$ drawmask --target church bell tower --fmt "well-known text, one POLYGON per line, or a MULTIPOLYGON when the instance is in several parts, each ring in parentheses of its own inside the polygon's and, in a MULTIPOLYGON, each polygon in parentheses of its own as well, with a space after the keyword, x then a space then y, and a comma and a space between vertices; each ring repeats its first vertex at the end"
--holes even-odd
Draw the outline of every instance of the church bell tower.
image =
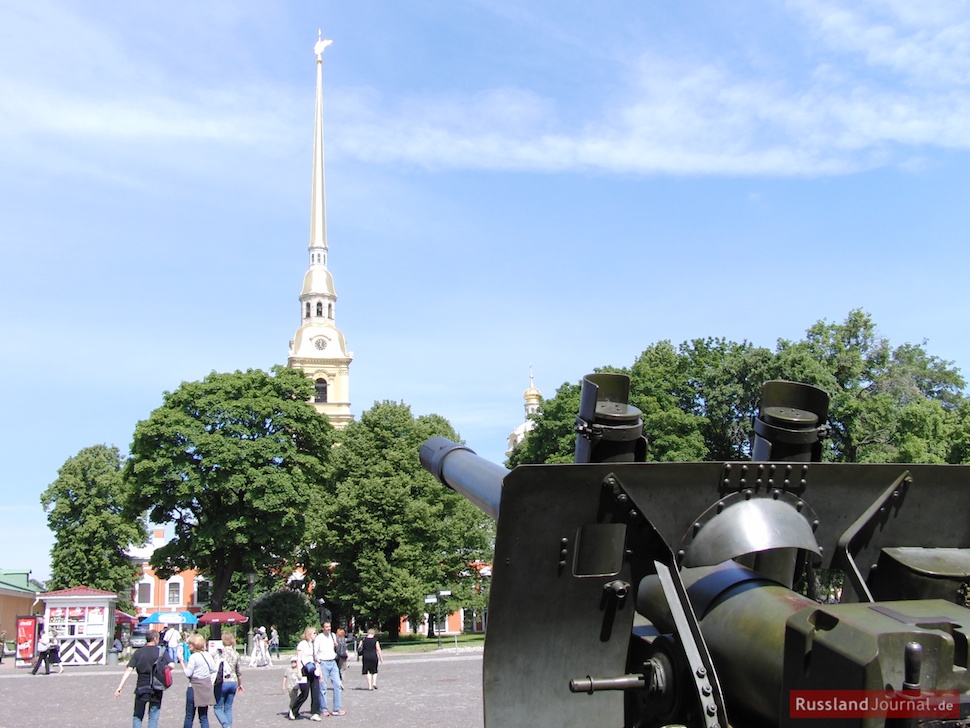
POLYGON ((304 277, 300 297, 300 325, 290 345, 287 366, 302 370, 314 383, 316 388, 313 403, 317 411, 327 416, 335 428, 342 429, 352 421, 349 397, 349 367, 354 355, 348 350, 343 333, 336 327, 335 318, 337 297, 331 273, 328 268, 328 246, 326 224, 323 117, 323 52, 332 42, 318 33, 318 40, 314 47, 316 58, 316 85, 309 253, 309 265, 304 277))

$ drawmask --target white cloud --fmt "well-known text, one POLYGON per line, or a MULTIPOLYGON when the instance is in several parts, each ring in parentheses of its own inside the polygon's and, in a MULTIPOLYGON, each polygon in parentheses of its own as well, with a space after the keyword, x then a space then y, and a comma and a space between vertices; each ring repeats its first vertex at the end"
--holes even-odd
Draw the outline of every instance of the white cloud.
POLYGON ((912 158, 912 152, 893 148, 921 146, 963 150, 970 147, 965 121, 970 113, 970 93, 958 89, 946 94, 862 86, 855 80, 842 81, 837 74, 817 74, 801 89, 782 79, 741 79, 721 65, 684 66, 670 60, 645 56, 640 62, 638 82, 623 105, 597 111, 598 117, 573 126, 558 114, 553 102, 526 91, 481 94, 474 98, 401 103, 400 107, 374 106, 346 119, 335 142, 343 151, 377 163, 402 162, 432 168, 523 169, 541 171, 590 169, 604 172, 646 174, 812 175, 841 174, 912 158))
POLYGON ((903 0, 875 0, 844 7, 842 3, 794 0, 790 4, 808 21, 813 31, 833 50, 861 54, 870 66, 883 67, 925 85, 936 87, 943 85, 967 83, 970 78, 970 19, 965 4, 932 0, 914 3, 903 0))
POLYGON ((245 93, 200 89, 191 95, 99 93, 89 90, 73 93, 55 86, 37 87, 30 81, 8 80, 4 82, 8 90, 0 99, 0 135, 26 138, 49 135, 59 138, 129 140, 186 139, 212 141, 228 144, 252 144, 280 136, 281 117, 266 102, 271 98, 278 102, 280 94, 269 89, 254 88, 245 93))
MULTIPOLYGON (((728 58, 682 58, 649 50, 613 74, 628 87, 612 89, 597 106, 577 107, 541 87, 499 87, 460 92, 419 93, 392 98, 375 89, 358 90, 327 85, 339 117, 328 117, 328 147, 375 164, 409 164, 431 169, 583 171, 624 174, 805 175, 843 174, 888 164, 906 166, 929 149, 966 150, 970 144, 965 122, 970 111, 970 20, 946 4, 932 3, 925 14, 900 1, 876 0, 851 6, 793 0, 789 5, 823 47, 815 47, 809 38, 803 79, 763 67, 735 69, 728 58)), ((102 177, 123 176, 97 151, 102 144, 154 143, 146 163, 205 167, 198 143, 227 150, 277 147, 306 140, 305 118, 293 112, 304 108, 292 90, 269 82, 239 84, 236 76, 216 88, 211 79, 188 85, 175 75, 167 76, 156 60, 131 57, 136 48, 124 49, 121 39, 79 20, 78 38, 88 52, 78 74, 89 83, 73 89, 56 73, 0 78, 8 91, 0 99, 0 136, 10 151, 26 141, 23 163, 34 153, 51 165, 60 159, 67 170, 90 170, 102 177), (80 142, 80 147, 55 157, 42 152, 47 140, 80 142), (97 69, 110 69, 110 74, 93 82, 97 69)), ((590 59, 590 63, 617 64, 618 60, 590 59)))

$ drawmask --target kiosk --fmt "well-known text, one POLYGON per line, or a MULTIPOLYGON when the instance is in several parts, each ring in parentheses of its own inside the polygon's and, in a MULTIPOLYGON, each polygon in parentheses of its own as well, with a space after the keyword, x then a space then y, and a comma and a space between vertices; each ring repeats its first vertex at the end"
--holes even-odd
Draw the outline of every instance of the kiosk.
POLYGON ((84 586, 44 593, 39 596, 45 605, 45 625, 51 636, 58 640, 61 663, 67 665, 107 665, 107 659, 114 637, 117 594, 84 586))

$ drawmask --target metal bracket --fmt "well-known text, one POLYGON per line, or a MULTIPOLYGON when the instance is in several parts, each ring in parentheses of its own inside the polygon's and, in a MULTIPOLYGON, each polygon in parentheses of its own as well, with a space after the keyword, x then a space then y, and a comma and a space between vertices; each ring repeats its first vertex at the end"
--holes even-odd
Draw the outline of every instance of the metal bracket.
POLYGON ((691 672, 693 690, 701 710, 701 718, 705 728, 728 728, 729 724, 723 696, 714 665, 676 564, 674 553, 649 518, 636 507, 629 494, 615 474, 610 473, 603 483, 610 491, 620 514, 631 530, 649 545, 649 553, 642 554, 645 561, 651 565, 659 579, 675 625, 679 644, 691 672))
POLYGON ((896 509, 900 506, 907 489, 914 481, 908 469, 892 483, 840 537, 831 565, 834 569, 842 569, 860 601, 875 602, 855 558, 868 541, 879 522, 885 522, 888 516, 890 506, 894 500, 896 509))

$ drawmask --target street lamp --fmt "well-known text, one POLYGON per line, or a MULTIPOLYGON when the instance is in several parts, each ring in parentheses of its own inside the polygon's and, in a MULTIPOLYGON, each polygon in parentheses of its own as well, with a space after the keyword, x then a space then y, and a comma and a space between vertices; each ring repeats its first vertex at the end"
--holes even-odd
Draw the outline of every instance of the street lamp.
POLYGON ((253 614, 253 607, 254 587, 257 576, 256 573, 251 572, 247 574, 247 578, 249 587, 249 625, 247 647, 247 654, 251 656, 252 654, 254 637, 253 614))

